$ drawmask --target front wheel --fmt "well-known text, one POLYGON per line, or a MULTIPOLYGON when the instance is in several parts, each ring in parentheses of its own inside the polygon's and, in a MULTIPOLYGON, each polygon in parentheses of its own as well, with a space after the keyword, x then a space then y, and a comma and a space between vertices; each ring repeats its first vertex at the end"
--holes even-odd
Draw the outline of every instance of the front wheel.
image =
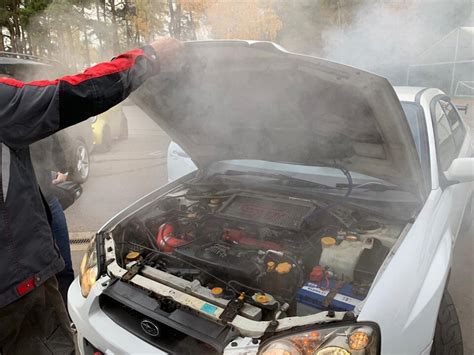
POLYGON ((89 164, 90 166, 90 161, 88 149, 82 141, 78 140, 75 145, 74 150, 74 159, 73 164, 74 162, 73 173, 73 180, 78 183, 82 183, 86 182, 89 176, 90 169, 89 164))
POLYGON ((431 355, 444 355, 448 354, 453 355, 463 355, 463 346, 460 322, 456 310, 455 306, 449 292, 445 290, 441 302, 436 324, 435 332, 432 349, 431 350, 431 355))

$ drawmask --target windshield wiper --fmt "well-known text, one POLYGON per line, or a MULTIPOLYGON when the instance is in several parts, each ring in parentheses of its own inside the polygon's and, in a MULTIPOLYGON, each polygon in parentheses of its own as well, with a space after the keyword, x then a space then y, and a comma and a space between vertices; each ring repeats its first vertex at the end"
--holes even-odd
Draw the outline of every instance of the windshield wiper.
MULTIPOLYGON (((383 192, 386 191, 404 191, 403 189, 398 186, 392 185, 387 185, 383 183, 373 181, 375 182, 370 182, 359 184, 355 184, 353 185, 353 189, 363 189, 369 191, 383 192)), ((337 183, 335 188, 345 188, 349 187, 349 185, 345 183, 337 183)))
POLYGON ((276 174, 261 172, 249 171, 227 170, 222 173, 216 173, 210 176, 212 177, 219 176, 253 176, 260 177, 277 180, 281 185, 294 187, 309 188, 334 189, 334 187, 332 186, 297 178, 283 174, 276 174))
MULTIPOLYGON (((234 170, 227 170, 222 173, 217 173, 210 176, 242 176, 240 175, 258 176, 277 180, 285 186, 298 187, 307 187, 333 190, 335 187, 288 176, 283 174, 276 174, 251 171, 245 171, 245 172, 234 170)), ((314 210, 303 217, 303 221, 309 228, 313 227, 314 223, 318 221, 319 215, 341 204, 348 199, 353 189, 353 182, 351 174, 344 166, 336 164, 330 167, 338 169, 346 176, 347 180, 346 193, 340 200, 314 210)), ((320 165, 324 167, 328 165, 320 165)))

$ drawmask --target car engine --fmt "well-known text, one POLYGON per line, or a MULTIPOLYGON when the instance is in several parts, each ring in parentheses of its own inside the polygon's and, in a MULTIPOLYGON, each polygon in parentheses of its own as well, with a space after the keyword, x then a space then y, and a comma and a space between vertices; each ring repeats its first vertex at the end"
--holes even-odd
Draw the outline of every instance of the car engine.
POLYGON ((171 276, 190 282, 186 289, 192 289, 208 300, 232 300, 241 297, 248 306, 259 310, 253 315, 259 319, 273 319, 276 312, 288 316, 309 314, 319 310, 350 310, 366 296, 378 270, 401 232, 402 225, 391 224, 378 217, 344 206, 325 211, 322 203, 306 199, 234 189, 210 193, 199 189, 185 188, 162 197, 150 208, 119 226, 119 232, 114 233, 119 263, 125 269, 137 263, 155 272, 155 276, 161 281, 171 276), (305 218, 319 210, 317 223, 309 227, 305 223, 305 218))

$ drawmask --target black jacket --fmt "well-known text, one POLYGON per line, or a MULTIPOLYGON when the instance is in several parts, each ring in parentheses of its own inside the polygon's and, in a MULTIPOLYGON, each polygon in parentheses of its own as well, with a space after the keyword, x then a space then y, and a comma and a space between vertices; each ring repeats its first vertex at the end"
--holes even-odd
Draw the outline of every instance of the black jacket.
POLYGON ((57 172, 66 173, 68 168, 65 153, 59 141, 58 133, 57 133, 33 144, 30 147, 30 153, 36 177, 42 193, 48 202, 49 203, 55 196, 56 189, 52 182, 53 179, 52 172, 57 172))
POLYGON ((0 77, 0 266, 0 307, 7 305, 30 291, 64 268, 64 263, 53 240, 47 216, 49 212, 43 201, 35 176, 30 158, 29 145, 62 129, 105 111, 123 100, 149 77, 158 72, 158 64, 154 61, 155 53, 151 47, 131 51, 119 56, 110 62, 100 64, 87 70, 82 74, 64 77, 53 81, 39 81, 27 83, 0 77))

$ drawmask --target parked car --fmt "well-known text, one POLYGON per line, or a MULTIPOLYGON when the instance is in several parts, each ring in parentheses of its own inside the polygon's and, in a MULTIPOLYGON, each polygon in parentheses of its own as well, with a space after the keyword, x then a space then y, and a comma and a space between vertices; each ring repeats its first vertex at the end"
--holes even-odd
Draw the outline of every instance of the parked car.
POLYGON ((65 151, 71 177, 71 180, 81 184, 86 182, 90 174, 90 154, 94 146, 93 143, 93 138, 91 126, 92 119, 90 119, 70 127, 55 134, 59 136, 62 147, 65 151))
POLYGON ((97 150, 101 152, 106 152, 110 150, 114 139, 124 140, 128 138, 128 124, 126 116, 123 112, 122 105, 117 105, 106 112, 99 115, 94 118, 92 124, 92 128, 94 136, 94 143, 97 150))
POLYGON ((140 199, 107 222, 94 236, 81 263, 80 274, 69 290, 69 313, 77 328, 80 353, 233 354, 462 354, 462 340, 459 320, 446 287, 452 263, 453 248, 472 195, 474 162, 469 131, 446 95, 436 88, 393 88, 386 79, 357 69, 308 56, 294 54, 268 42, 213 41, 186 43, 185 71, 169 71, 147 81, 134 99, 190 156, 198 169, 140 199))
MULTIPOLYGON (((88 179, 90 171, 90 160, 89 155, 93 146, 93 139, 90 119, 57 133, 63 148, 66 152, 66 155, 72 180, 78 183, 83 183, 88 179)), ((6 52, 0 52, 0 74, 5 74, 19 80, 28 81, 36 80, 40 79, 53 78, 58 69, 58 63, 45 58, 28 55, 6 52)))
POLYGON ((178 144, 174 142, 170 142, 169 147, 168 145, 167 160, 168 182, 171 182, 175 180, 196 170, 197 168, 189 156, 178 144))

